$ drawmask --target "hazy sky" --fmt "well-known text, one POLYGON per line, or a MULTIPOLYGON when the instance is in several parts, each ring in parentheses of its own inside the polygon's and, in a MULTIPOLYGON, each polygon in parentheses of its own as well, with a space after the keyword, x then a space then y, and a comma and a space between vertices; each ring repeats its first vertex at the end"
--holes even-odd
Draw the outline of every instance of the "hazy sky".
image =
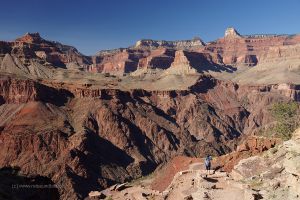
POLYGON ((54 40, 74 46, 83 53, 88 55, 93 54, 102 49, 108 49, 122 47, 126 47, 133 44, 138 40, 144 38, 171 40, 190 39, 195 36, 199 36, 205 41, 211 41, 223 36, 226 27, 233 26, 242 34, 267 33, 300 33, 300 0, 186 0, 68 0, 1 0, 0 21, 0 40, 12 40, 22 35, 27 32, 39 32, 45 39, 54 40))

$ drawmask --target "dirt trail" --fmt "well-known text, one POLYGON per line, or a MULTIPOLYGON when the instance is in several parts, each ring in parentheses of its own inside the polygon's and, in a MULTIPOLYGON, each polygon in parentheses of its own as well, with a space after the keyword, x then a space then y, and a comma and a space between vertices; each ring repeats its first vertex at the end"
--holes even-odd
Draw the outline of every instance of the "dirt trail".
POLYGON ((236 182, 225 172, 215 172, 211 170, 209 175, 203 168, 203 163, 197 162, 189 165, 188 169, 183 171, 178 172, 174 177, 170 185, 162 192, 150 189, 149 185, 141 183, 132 186, 121 191, 110 191, 106 190, 105 192, 114 199, 141 200, 153 199, 160 200, 172 200, 191 199, 228 200, 248 200, 255 199, 255 192, 246 188, 246 186, 236 182))
POLYGON ((189 166, 189 170, 179 172, 174 178, 171 184, 167 190, 168 194, 166 199, 170 200, 177 199, 182 199, 186 198, 195 199, 212 199, 219 200, 217 199, 228 200, 237 200, 246 199, 245 189, 241 186, 237 184, 232 184, 229 175, 225 172, 213 172, 212 169, 209 175, 203 168, 203 163, 194 163, 189 166))

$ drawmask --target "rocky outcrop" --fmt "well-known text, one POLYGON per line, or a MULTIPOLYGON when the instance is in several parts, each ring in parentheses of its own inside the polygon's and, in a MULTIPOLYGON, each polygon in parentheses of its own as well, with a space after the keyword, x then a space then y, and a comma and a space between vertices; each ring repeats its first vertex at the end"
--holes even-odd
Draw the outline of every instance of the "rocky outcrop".
POLYGON ((196 69, 192 68, 190 64, 190 60, 187 57, 185 52, 181 50, 180 51, 176 51, 175 56, 174 62, 173 62, 171 66, 167 71, 167 73, 182 74, 196 73, 197 72, 196 69))
POLYGON ((224 38, 226 39, 241 38, 242 36, 232 27, 226 29, 224 38))
POLYGON ((40 43, 44 41, 45 41, 45 40, 41 38, 40 34, 37 32, 35 33, 27 33, 23 36, 19 38, 16 39, 17 42, 24 43, 40 43))
POLYGON ((247 138, 237 146, 236 150, 228 154, 218 157, 216 163, 223 170, 230 173, 239 162, 240 160, 248 158, 252 156, 259 155, 281 143, 282 143, 282 140, 278 138, 269 138, 253 136, 251 136, 247 138))
POLYGON ((1 89, 0 94, 1 104, 8 103, 17 103, 17 104, 21 103, 25 103, 27 102, 36 100, 37 93, 36 91, 35 84, 33 81, 27 80, 4 79, 3 78, 0 82, 0 87, 1 89))
POLYGON ((292 139, 281 144, 269 150, 268 152, 261 156, 257 156, 242 160, 234 168, 232 175, 235 180, 242 180, 254 189, 259 189, 260 193, 263 198, 270 199, 299 199, 300 193, 300 179, 299 181, 300 173, 300 168, 299 163, 300 155, 299 130, 296 130, 292 139))
POLYGON ((32 80, 25 80, 15 79, 7 77, 2 77, 0 81, 1 90, 0 91, 0 104, 22 104, 27 103, 31 101, 41 101, 51 103, 57 105, 61 105, 67 102, 69 98, 73 97, 73 94, 68 91, 61 88, 55 89, 39 83, 32 80))
POLYGON ((139 60, 146 57, 150 53, 146 51, 146 52, 138 50, 125 49, 121 51, 114 52, 111 54, 102 54, 93 57, 93 62, 92 69, 97 72, 108 73, 114 74, 117 75, 122 75, 125 73, 127 73, 135 71, 138 67, 139 60))
POLYGON ((175 57, 174 50, 170 50, 165 48, 161 48, 151 51, 150 55, 144 58, 139 59, 138 68, 142 69, 146 68, 155 69, 166 69, 170 67, 174 60, 174 55, 175 57))
POLYGON ((291 84, 275 84, 274 86, 273 84, 271 91, 275 91, 274 90, 282 94, 283 95, 292 99, 295 101, 299 101, 300 99, 300 87, 299 85, 291 84))
POLYGON ((298 70, 299 70, 300 62, 300 58, 299 54, 300 50, 300 46, 299 43, 297 44, 292 45, 274 46, 269 48, 266 52, 261 54, 260 57, 259 69, 262 71, 262 70, 266 70, 271 67, 270 66, 274 65, 278 67, 285 68, 290 71, 294 72, 298 70))
POLYGON ((42 65, 47 66, 51 65, 53 67, 66 68, 67 63, 76 63, 84 68, 91 64, 91 58, 87 57, 82 54, 75 48, 70 46, 64 45, 60 43, 46 40, 41 37, 38 33, 28 33, 23 36, 19 38, 12 42, 0 42, 0 58, 8 54, 15 58, 19 59, 20 63, 19 65, 28 66, 33 64, 31 63, 37 63, 42 65))
MULTIPOLYGON (((278 35, 257 35, 243 36, 238 33, 234 28, 228 28, 225 33, 225 37, 217 40, 208 44, 205 48, 205 50, 215 53, 219 55, 223 58, 223 63, 227 65, 240 66, 245 65, 250 66, 254 66, 263 61, 266 54, 273 55, 276 57, 279 56, 271 52, 273 48, 278 48, 283 47, 283 49, 285 45, 291 45, 298 44, 300 40, 299 40, 298 36, 278 35)), ((274 58, 270 58, 269 62, 274 58)), ((292 52, 293 50, 289 51, 292 52)))
POLYGON ((171 65, 166 71, 166 73, 171 74, 191 74, 199 72, 200 73, 210 70, 214 71, 225 70, 225 68, 222 69, 222 68, 218 66, 219 65, 214 62, 219 62, 217 59, 219 58, 214 58, 211 54, 207 53, 192 52, 180 50, 175 52, 175 57, 174 61, 171 65))
POLYGON ((182 49, 186 49, 197 48, 205 46, 205 43, 199 38, 197 37, 192 40, 185 40, 173 41, 157 40, 145 39, 137 41, 134 47, 137 48, 142 48, 140 49, 147 48, 153 49, 158 48, 169 48, 177 50, 182 49))

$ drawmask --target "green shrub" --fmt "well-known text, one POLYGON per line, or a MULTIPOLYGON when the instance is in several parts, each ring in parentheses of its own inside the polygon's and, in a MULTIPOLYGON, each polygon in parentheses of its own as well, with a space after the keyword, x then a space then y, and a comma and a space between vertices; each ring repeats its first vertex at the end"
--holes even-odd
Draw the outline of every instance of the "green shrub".
POLYGON ((298 109, 298 104, 295 102, 287 102, 289 103, 283 102, 279 102, 281 103, 277 103, 273 104, 272 110, 273 118, 274 116, 276 120, 283 122, 294 117, 297 113, 298 109))
POLYGON ((281 103, 276 103, 272 105, 271 111, 272 115, 276 121, 276 122, 273 128, 272 127, 272 132, 276 134, 274 135, 283 139, 283 140, 287 140, 291 138, 291 136, 292 132, 296 129, 299 124, 299 106, 297 102, 279 102, 281 103))

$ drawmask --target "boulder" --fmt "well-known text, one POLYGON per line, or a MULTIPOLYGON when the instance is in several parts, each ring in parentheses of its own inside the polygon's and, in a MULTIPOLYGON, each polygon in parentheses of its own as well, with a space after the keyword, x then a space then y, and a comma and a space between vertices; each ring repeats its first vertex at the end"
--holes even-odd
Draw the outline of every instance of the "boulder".
POLYGON ((127 188, 128 186, 128 184, 126 183, 122 183, 124 184, 120 184, 116 186, 115 190, 117 191, 121 191, 127 188))
POLYGON ((106 195, 101 192, 97 191, 91 191, 89 194, 89 198, 92 199, 105 199, 106 197, 106 195))

